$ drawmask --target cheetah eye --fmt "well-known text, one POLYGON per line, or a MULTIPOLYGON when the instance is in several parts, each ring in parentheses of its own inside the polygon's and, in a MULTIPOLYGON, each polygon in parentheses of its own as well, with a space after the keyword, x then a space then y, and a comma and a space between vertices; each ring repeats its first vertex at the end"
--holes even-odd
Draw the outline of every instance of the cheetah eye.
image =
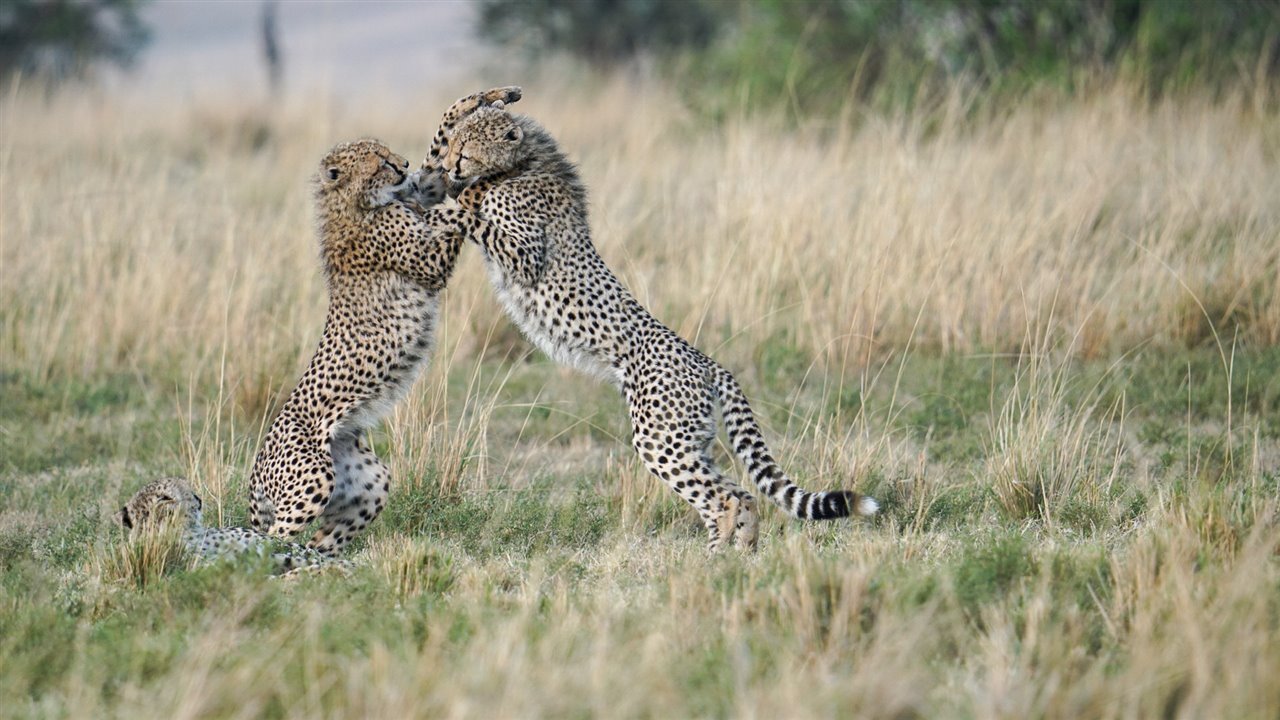
POLYGON ((339 169, 336 167, 329 167, 327 171, 329 180, 336 180, 339 176, 339 169))

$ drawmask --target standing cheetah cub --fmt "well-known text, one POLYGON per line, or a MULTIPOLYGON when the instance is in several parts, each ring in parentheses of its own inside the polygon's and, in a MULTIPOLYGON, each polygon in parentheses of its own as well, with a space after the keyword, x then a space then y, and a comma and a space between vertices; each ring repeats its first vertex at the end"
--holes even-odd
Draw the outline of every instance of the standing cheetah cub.
POLYGON ((553 138, 532 119, 490 107, 478 109, 455 125, 442 164, 450 184, 471 182, 459 197, 463 205, 478 210, 479 222, 471 237, 481 245, 495 290, 511 318, 536 345, 556 360, 612 382, 622 390, 629 407, 634 446, 646 467, 698 511, 709 535, 709 549, 718 551, 732 536, 739 547, 754 548, 759 526, 754 497, 717 469, 708 451, 718 432, 715 410, 719 407, 731 442, 758 490, 798 519, 828 519, 876 512, 875 500, 850 491, 808 492, 795 485, 774 461, 735 377, 652 316, 613 275, 592 244, 587 216, 586 193, 574 166, 559 149, 553 138))
POLYGON ((201 500, 184 478, 170 477, 151 482, 135 493, 113 518, 132 538, 145 531, 157 529, 169 522, 181 528, 186 550, 198 559, 207 560, 248 555, 269 556, 277 571, 286 572, 302 569, 315 569, 334 565, 335 561, 314 550, 292 543, 282 542, 254 530, 240 527, 208 528, 203 525, 201 500))
MULTIPOLYGON (((432 345, 439 295, 451 273, 472 215, 458 208, 424 208, 401 201, 400 195, 414 191, 421 201, 424 189, 409 175, 407 161, 376 140, 367 139, 336 146, 323 158, 315 184, 320 249, 330 303, 319 347, 270 429, 254 462, 250 480, 252 527, 274 536, 293 536, 318 517, 321 525, 308 544, 326 555, 336 554, 382 512, 389 490, 389 470, 373 453, 365 435, 403 397, 426 364, 432 345)), ((443 198, 442 185, 425 192, 427 203, 443 198)))

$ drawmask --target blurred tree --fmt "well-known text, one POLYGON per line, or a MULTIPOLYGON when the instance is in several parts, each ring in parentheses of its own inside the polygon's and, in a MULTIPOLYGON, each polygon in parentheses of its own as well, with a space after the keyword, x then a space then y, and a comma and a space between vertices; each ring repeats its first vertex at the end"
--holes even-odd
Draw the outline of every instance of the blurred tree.
POLYGON ((0 5, 0 77, 6 77, 18 71, 54 81, 84 76, 95 63, 106 62, 122 66, 130 64, 148 39, 149 33, 138 14, 143 0, 1 0, 0 5))
POLYGON ((684 46, 706 45, 716 31, 725 3, 714 0, 480 0, 480 31, 498 42, 518 45, 536 52, 551 49, 566 51, 593 63, 615 63, 645 52, 661 52, 684 46))
POLYGON ((266 65, 268 78, 268 88, 271 96, 275 99, 281 92, 283 81, 283 60, 278 37, 278 0, 264 0, 262 7, 261 23, 263 47, 263 58, 266 65))

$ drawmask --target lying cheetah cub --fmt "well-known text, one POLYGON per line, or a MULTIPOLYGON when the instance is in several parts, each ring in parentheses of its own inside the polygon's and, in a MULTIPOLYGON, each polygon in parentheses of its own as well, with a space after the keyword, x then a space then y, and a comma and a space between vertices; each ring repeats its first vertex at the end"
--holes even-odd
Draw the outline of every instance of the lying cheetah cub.
MULTIPOLYGON (((389 491, 389 470, 373 453, 365 435, 403 397, 426 364, 432 345, 439 295, 451 273, 472 215, 459 208, 422 207, 401 201, 400 195, 413 189, 422 199, 421 187, 409 177, 407 161, 376 140, 367 139, 335 146, 322 160, 315 183, 320 249, 329 295, 329 307, 322 338, 306 370, 272 424, 254 463, 250 480, 252 527, 273 536, 292 536, 318 517, 321 525, 308 544, 326 555, 336 554, 382 511, 389 491)), ((426 192, 426 203, 443 199, 442 185, 426 192)))
POLYGON ((202 502, 184 478, 170 477, 151 482, 135 493, 114 517, 116 524, 124 528, 132 538, 149 529, 156 529, 168 521, 182 527, 186 550, 197 558, 203 560, 241 556, 252 554, 271 558, 275 571, 282 572, 331 566, 346 567, 343 563, 337 562, 310 548, 277 540, 254 530, 239 527, 207 528, 202 523, 202 502))
POLYGON ((592 245, 587 216, 586 193, 574 165, 562 154, 553 138, 532 119, 491 107, 478 109, 455 126, 442 163, 450 183, 472 182, 458 198, 464 206, 477 209, 480 221, 471 237, 482 247, 492 283, 506 311, 532 342, 558 361, 611 381, 625 394, 633 427, 633 445, 648 469, 697 509, 707 530, 710 550, 719 550, 732 536, 739 547, 754 548, 758 536, 758 520, 753 496, 716 468, 708 450, 718 432, 715 410, 720 408, 732 444, 757 488, 792 516, 801 519, 826 519, 876 512, 875 500, 850 491, 808 492, 798 487, 779 468, 766 445, 742 390, 729 372, 654 318, 615 277, 592 245))

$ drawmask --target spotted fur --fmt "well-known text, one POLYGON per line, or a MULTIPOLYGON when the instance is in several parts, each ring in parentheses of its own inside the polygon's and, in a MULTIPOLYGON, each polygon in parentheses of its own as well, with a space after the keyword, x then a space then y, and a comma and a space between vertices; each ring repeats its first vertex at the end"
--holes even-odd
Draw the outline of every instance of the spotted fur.
MULTIPOLYGON (((365 435, 404 396, 427 363, 432 347, 439 295, 451 273, 472 215, 456 207, 425 207, 401 201, 401 195, 425 187, 409 175, 407 161, 376 140, 367 139, 335 146, 323 159, 315 182, 319 243, 330 302, 322 337, 311 361, 272 424, 254 463, 250 479, 252 527, 275 537, 291 537, 318 518, 320 525, 308 545, 329 556, 337 553, 382 512, 390 487, 390 471, 374 454, 365 435)), ((417 200, 427 205, 441 197, 428 185, 417 200)))
POLYGON ((591 241, 586 206, 586 192, 575 167, 559 149, 553 138, 531 118, 484 106, 455 124, 441 163, 451 186, 469 182, 458 198, 464 206, 477 210, 480 221, 471 237, 482 247, 492 283, 507 313, 533 343, 556 360, 615 384, 627 399, 633 430, 633 445, 646 467, 697 510, 708 532, 710 549, 717 550, 732 538, 739 547, 754 548, 759 530, 754 497, 717 469, 709 451, 718 431, 715 411, 719 408, 733 447, 757 489, 797 519, 828 519, 876 512, 877 503, 851 491, 807 492, 791 481, 773 459, 739 385, 731 373, 666 327, 646 310, 608 268, 591 241))
POLYGON ((200 560, 247 556, 269 557, 277 572, 289 572, 302 569, 317 569, 334 565, 346 567, 345 563, 337 562, 314 550, 298 544, 280 541, 252 529, 240 527, 208 528, 202 523, 202 501, 184 478, 169 477, 150 482, 135 493, 113 518, 132 538, 168 523, 181 527, 186 550, 200 560))

